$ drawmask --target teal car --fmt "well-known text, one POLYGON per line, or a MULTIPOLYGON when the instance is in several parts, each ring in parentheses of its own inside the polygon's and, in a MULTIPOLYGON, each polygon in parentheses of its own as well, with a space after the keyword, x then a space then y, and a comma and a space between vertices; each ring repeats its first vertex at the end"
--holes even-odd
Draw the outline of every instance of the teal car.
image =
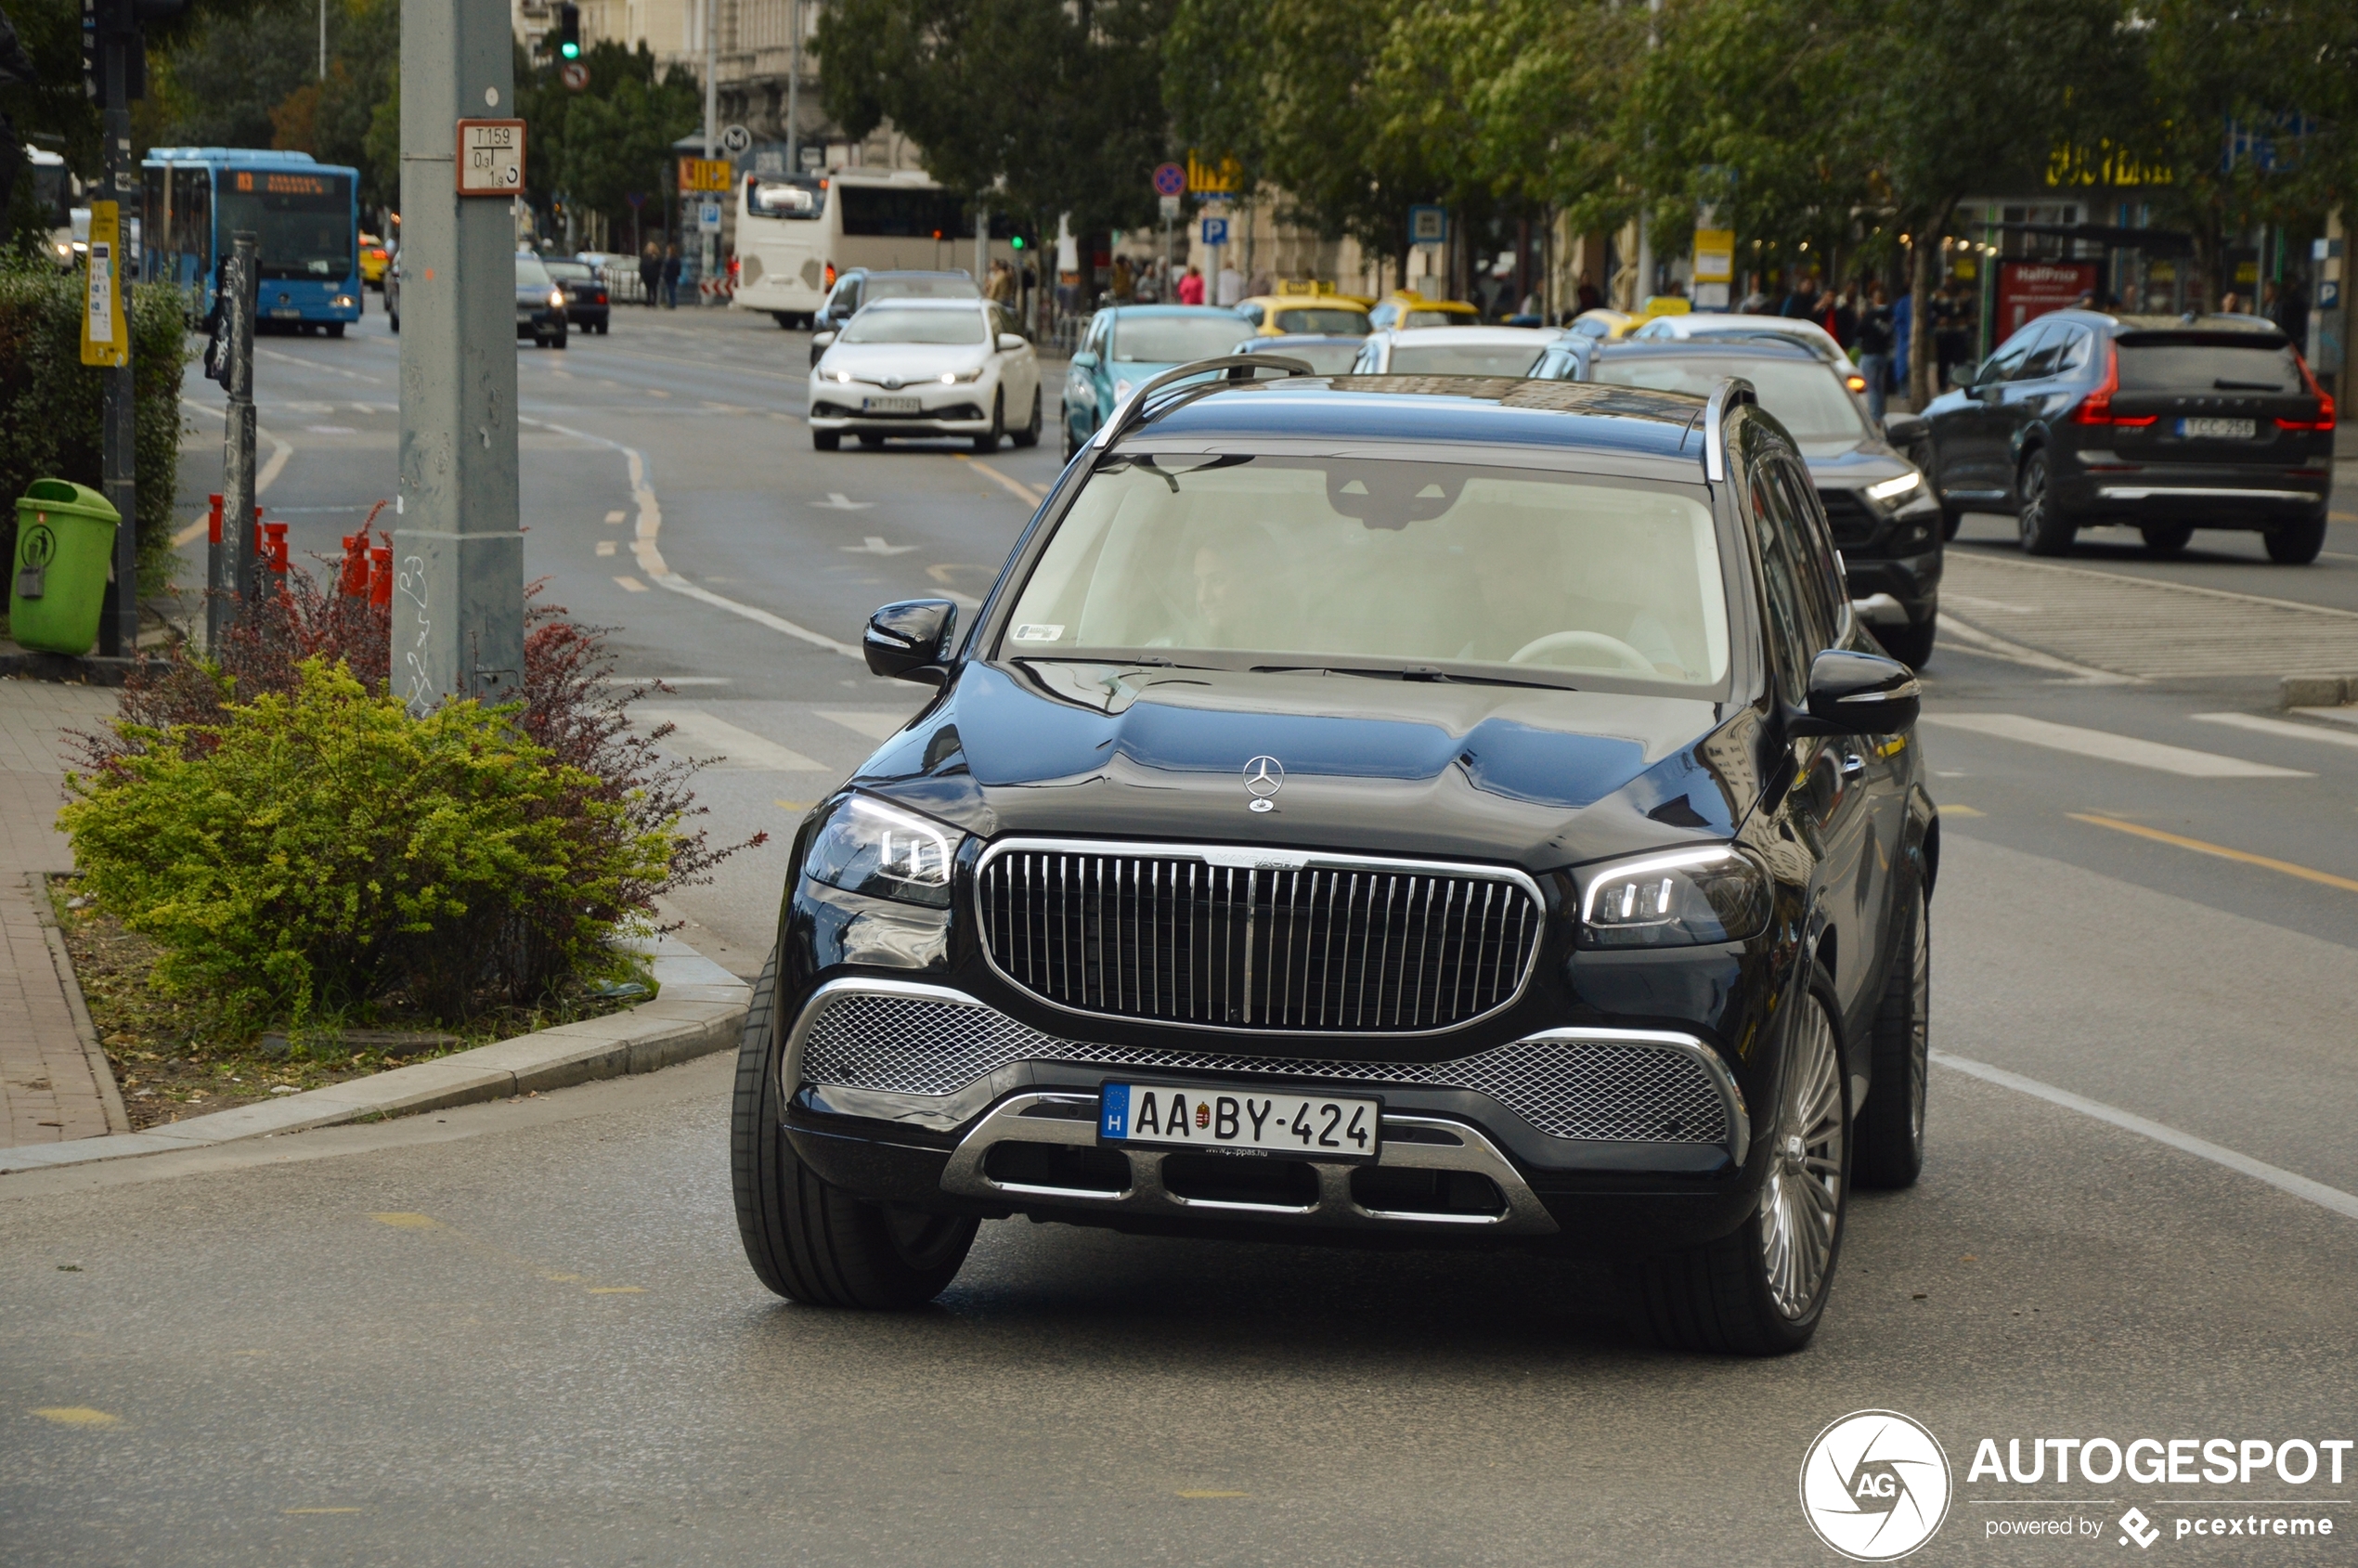
POLYGON ((1149 305, 1109 307, 1095 313, 1071 359, 1063 401, 1066 460, 1069 460, 1131 392, 1164 370, 1196 360, 1229 355, 1248 328, 1235 310, 1203 306, 1149 305))

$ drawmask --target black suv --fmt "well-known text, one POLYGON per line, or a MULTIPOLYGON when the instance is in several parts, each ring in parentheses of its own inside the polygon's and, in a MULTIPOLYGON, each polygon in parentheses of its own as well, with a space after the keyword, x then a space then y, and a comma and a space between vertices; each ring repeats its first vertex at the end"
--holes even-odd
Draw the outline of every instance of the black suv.
MULTIPOLYGON (((978 299, 981 294, 971 277, 964 271, 874 270, 853 267, 839 276, 811 323, 813 333, 836 333, 863 305, 873 300, 894 297, 978 299)), ((810 360, 814 369, 828 344, 812 343, 810 360)))
POLYGON ((1066 469, 970 624, 941 599, 887 605, 863 634, 870 668, 940 690, 799 827, 777 939, 746 1021, 732 1121, 734 1199, 746 1254, 765 1285, 803 1303, 889 1309, 930 1300, 956 1275, 982 1220, 1019 1216, 1166 1234, 1610 1251, 1638 1256, 1654 1326, 1673 1344, 1754 1354, 1795 1349, 1815 1331, 1833 1279, 1851 1184, 1909 1185, 1923 1160, 1930 896, 1939 839, 1914 733, 1916 680, 1866 640, 1843 593, 1831 537, 1791 436, 1732 382, 1704 397, 1491 377, 1333 377, 1259 354, 1190 363, 1147 382, 1066 469))
POLYGON ((1806 348, 1756 339, 1707 338, 1591 345, 1579 358, 1578 379, 1609 384, 1704 394, 1723 378, 1744 378, 1754 388, 1761 405, 1795 439, 1847 570, 1848 594, 1885 651, 1913 667, 1923 667, 1934 646, 1944 551, 1937 506, 1917 466, 1891 444, 1832 366, 1806 348))
POLYGON ((1965 510, 2016 511, 2023 549, 2034 554, 2065 553, 2079 528, 2106 523, 2136 525, 2149 549, 2166 554, 2183 550, 2196 526, 2261 532, 2273 562, 2308 564, 2318 556, 2326 535, 2335 409, 2290 343, 2274 324, 2246 316, 2157 317, 2067 310, 2039 317, 2016 331, 1959 387, 1927 405, 1935 482, 1950 535, 1965 510))

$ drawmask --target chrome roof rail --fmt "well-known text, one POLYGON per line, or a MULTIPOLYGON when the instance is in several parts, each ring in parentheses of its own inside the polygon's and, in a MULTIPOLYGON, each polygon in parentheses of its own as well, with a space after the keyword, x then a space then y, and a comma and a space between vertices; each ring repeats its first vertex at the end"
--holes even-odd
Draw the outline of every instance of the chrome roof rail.
POLYGON ((1742 405, 1757 405, 1758 399, 1753 384, 1744 378, 1726 378, 1717 383, 1709 395, 1704 415, 1704 461, 1707 480, 1714 483, 1724 482, 1727 476, 1724 450, 1724 419, 1727 408, 1742 405))
POLYGON ((1277 355, 1247 354, 1217 356, 1177 366, 1158 375, 1137 389, 1091 439, 1089 444, 1108 450, 1118 439, 1145 420, 1148 397, 1176 383, 1186 382, 1188 393, 1207 392, 1229 383, 1253 381, 1256 370, 1276 369, 1288 378, 1320 375, 1308 362, 1277 355), (1216 369, 1226 372, 1217 381, 1199 382, 1196 379, 1216 369))

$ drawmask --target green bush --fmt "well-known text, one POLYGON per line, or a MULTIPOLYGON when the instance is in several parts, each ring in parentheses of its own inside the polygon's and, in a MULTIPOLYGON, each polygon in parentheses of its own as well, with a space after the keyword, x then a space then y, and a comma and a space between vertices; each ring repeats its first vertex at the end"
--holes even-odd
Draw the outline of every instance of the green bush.
MULTIPOLYGON (((0 266, 0 551, 14 561, 14 501, 35 478, 57 477, 103 489, 102 370, 80 362, 82 271, 60 271, 41 259, 19 256, 0 266)), ((181 429, 180 392, 187 350, 184 293, 169 284, 135 285, 126 301, 135 363, 136 522, 142 586, 159 589, 169 576, 181 429)))
POLYGON ((392 697, 371 694, 342 667, 309 659, 294 692, 226 706, 218 724, 122 728, 136 748, 68 783, 76 797, 61 813, 87 888, 104 907, 163 949, 155 978, 166 991, 206 999, 225 1033, 398 996, 443 1021, 459 1021, 487 1002, 534 1001, 563 981, 620 972, 603 940, 638 903, 631 891, 662 881, 675 843, 672 831, 641 829, 594 775, 562 764, 514 729, 510 712, 456 701, 417 719, 392 697))

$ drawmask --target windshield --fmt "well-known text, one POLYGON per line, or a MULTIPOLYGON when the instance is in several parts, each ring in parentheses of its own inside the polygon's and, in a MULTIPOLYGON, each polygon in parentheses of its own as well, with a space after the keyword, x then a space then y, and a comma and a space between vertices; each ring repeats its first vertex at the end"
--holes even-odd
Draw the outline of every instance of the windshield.
POLYGON ((1108 356, 1121 362, 1175 365, 1229 354, 1242 330, 1239 317, 1222 311, 1198 317, 1147 316, 1116 318, 1108 356))
POLYGON ((2187 392, 2244 391, 2299 395, 2307 391, 2289 345, 2266 340, 2248 343, 2189 341, 2141 341, 2131 339, 2118 343, 2118 390, 2122 392, 2187 392))
POLYGON ((1516 378, 1525 376, 1545 350, 1537 343, 1484 344, 1481 343, 1425 344, 1394 343, 1390 356, 1389 371, 1398 374, 1462 375, 1516 378))
POLYGON ((969 345, 987 342, 979 311, 949 309, 914 309, 871 306, 857 313, 844 330, 841 341, 848 343, 893 343, 969 345))
POLYGON ((900 275, 880 273, 867 275, 867 298, 874 300, 894 297, 919 298, 975 299, 980 297, 978 289, 964 275, 900 275))
POLYGON ((520 253, 515 259, 516 285, 519 290, 533 288, 546 290, 553 286, 550 271, 538 257, 520 253))
POLYGON ((798 184, 761 182, 754 185, 748 192, 747 203, 750 214, 758 217, 807 220, 818 218, 823 214, 825 195, 824 189, 798 184))
POLYGON ((1706 355, 1613 356, 1609 351, 1596 365, 1591 378, 1600 383, 1707 395, 1719 381, 1735 376, 1753 382, 1763 408, 1782 424, 1798 443, 1857 443, 1870 434, 1865 417, 1838 377, 1821 362, 1706 355))
POLYGON ((1364 335, 1368 330, 1368 318, 1365 313, 1354 309, 1336 307, 1288 307, 1276 310, 1274 325, 1279 332, 1327 335, 1364 335))
POLYGON ((1004 652, 1012 657, 1141 654, 1165 649, 1244 658, 1246 663, 1400 669, 1444 663, 1512 667, 1541 681, 1570 670, 1695 685, 1717 682, 1727 669, 1728 634, 1716 532, 1699 489, 1506 469, 1365 459, 1165 456, 1114 460, 1089 478, 1017 599, 1004 652))
POLYGON ((234 234, 249 229, 257 235, 260 277, 271 279, 344 279, 353 273, 356 223, 348 175, 286 171, 223 169, 218 174, 214 231, 225 253, 234 234))
POLYGON ((1262 354, 1296 359, 1305 362, 1321 374, 1337 375, 1347 373, 1354 363, 1359 350, 1358 343, 1287 343, 1264 339, 1256 339, 1238 344, 1235 351, 1238 353, 1262 354))

